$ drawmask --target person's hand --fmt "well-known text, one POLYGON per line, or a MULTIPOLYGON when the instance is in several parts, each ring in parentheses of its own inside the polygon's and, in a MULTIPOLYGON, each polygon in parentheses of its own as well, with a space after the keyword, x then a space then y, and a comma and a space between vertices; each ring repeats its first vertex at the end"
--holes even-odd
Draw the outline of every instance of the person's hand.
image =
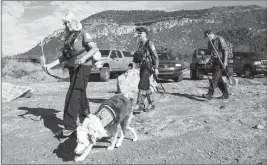
POLYGON ((225 71, 227 67, 227 65, 226 64, 222 64, 224 65, 222 66, 225 71))
POLYGON ((136 51, 132 51, 130 54, 133 56, 135 52, 136 51))
POLYGON ((155 69, 155 74, 158 75, 159 73, 158 69, 155 69))
POLYGON ((85 58, 80 58, 78 62, 79 65, 84 64, 86 60, 85 58))

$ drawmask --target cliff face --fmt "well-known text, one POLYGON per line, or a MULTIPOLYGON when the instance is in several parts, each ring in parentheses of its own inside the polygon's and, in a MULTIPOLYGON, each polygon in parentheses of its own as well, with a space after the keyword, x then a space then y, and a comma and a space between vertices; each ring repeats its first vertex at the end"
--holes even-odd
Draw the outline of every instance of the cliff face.
MULTIPOLYGON (((184 55, 186 60, 191 60, 188 56, 193 49, 197 47, 206 47, 208 41, 203 39, 203 31, 207 29, 211 29, 216 33, 221 35, 234 44, 234 50, 238 50, 247 51, 251 50, 262 51, 266 51, 266 9, 258 6, 239 6, 235 7, 217 7, 201 10, 177 11, 173 12, 155 11, 105 11, 91 16, 81 21, 84 27, 95 39, 100 49, 105 49, 116 48, 131 51, 136 48, 135 27, 138 26, 145 26, 150 30, 149 39, 153 41, 158 48, 167 47, 171 49, 184 55)), ((44 39, 44 51, 49 60, 55 60, 60 54, 60 46, 62 42, 63 29, 59 29, 44 39)), ((41 49, 39 43, 37 46, 19 56, 34 58, 41 56, 41 49)))

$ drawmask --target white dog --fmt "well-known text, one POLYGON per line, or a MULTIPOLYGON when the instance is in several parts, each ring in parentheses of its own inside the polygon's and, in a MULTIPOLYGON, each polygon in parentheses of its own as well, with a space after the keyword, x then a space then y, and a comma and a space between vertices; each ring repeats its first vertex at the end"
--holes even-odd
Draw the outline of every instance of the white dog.
POLYGON ((83 161, 89 153, 91 149, 96 143, 96 141, 104 137, 111 137, 111 145, 107 147, 108 150, 112 150, 116 147, 120 147, 124 138, 126 130, 130 130, 134 136, 133 141, 137 141, 138 139, 137 135, 134 129, 129 126, 131 121, 133 117, 133 107, 132 98, 128 95, 119 94, 114 96, 107 100, 102 104, 100 106, 98 110, 95 114, 91 114, 83 121, 82 125, 77 127, 77 146, 74 152, 78 155, 75 159, 75 161, 83 161), (119 130, 122 133, 118 141, 117 140, 119 130))

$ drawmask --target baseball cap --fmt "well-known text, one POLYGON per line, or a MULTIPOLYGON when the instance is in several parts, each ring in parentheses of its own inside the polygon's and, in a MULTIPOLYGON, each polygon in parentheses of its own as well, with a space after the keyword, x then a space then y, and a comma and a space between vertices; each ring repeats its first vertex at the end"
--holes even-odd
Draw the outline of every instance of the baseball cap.
POLYGON ((206 36, 208 35, 212 33, 213 32, 209 29, 207 30, 205 30, 204 33, 204 38, 208 37, 206 36))
POLYGON ((148 29, 144 27, 138 27, 137 26, 136 31, 141 32, 145 32, 147 36, 148 34, 148 29))

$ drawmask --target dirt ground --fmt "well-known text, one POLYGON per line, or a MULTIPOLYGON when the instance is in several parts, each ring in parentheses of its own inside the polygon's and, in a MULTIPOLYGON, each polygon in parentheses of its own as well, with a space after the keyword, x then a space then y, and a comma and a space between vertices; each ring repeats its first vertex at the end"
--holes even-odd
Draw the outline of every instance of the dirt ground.
MULTIPOLYGON (((156 108, 153 112, 137 114, 133 120, 132 125, 136 130, 140 140, 136 142, 130 141, 133 136, 130 132, 127 132, 125 140, 120 148, 116 148, 112 151, 106 150, 106 148, 109 144, 109 139, 98 141, 88 156, 81 164, 87 163, 94 164, 104 163, 115 164, 126 164, 130 163, 139 164, 182 164, 186 163, 195 164, 267 164, 266 135, 266 122, 267 118, 266 113, 267 104, 266 99, 267 98, 266 91, 267 78, 263 76, 259 76, 251 80, 238 77, 239 81, 238 87, 230 90, 232 96, 227 100, 221 100, 216 98, 221 95, 219 89, 216 89, 215 98, 210 100, 201 99, 201 94, 206 93, 208 89, 208 79, 192 81, 188 77, 188 72, 185 72, 186 75, 183 81, 177 83, 171 82, 164 82, 163 85, 168 93, 163 94, 155 93, 156 108)), ((72 136, 62 144, 54 137, 54 133, 60 128, 62 122, 63 108, 65 96, 69 83, 67 82, 30 82, 17 80, 11 83, 26 85, 34 89, 33 97, 29 98, 20 98, 7 103, 2 104, 2 164, 53 164, 66 163, 75 164, 73 151, 76 146, 76 136, 72 136)), ((89 82, 87 90, 87 96, 90 103, 91 109, 94 112, 102 102, 115 94, 116 90, 116 78, 108 82, 89 82)))

